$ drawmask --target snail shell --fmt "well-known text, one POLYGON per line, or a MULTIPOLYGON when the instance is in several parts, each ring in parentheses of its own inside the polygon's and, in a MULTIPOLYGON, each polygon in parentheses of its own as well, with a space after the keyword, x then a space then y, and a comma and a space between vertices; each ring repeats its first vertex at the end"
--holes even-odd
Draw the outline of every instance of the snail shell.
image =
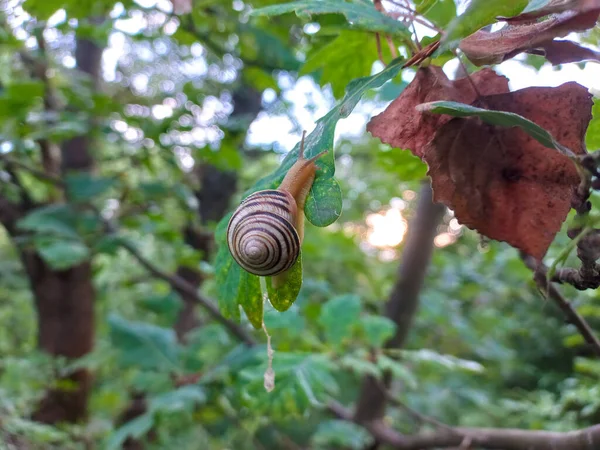
POLYGON ((288 191, 272 190, 263 190, 252 194, 243 201, 231 217, 227 231, 228 246, 236 262, 250 273, 261 276, 273 276, 288 270, 297 260, 300 247, 300 239, 294 225, 297 213, 297 206, 294 198, 288 191))

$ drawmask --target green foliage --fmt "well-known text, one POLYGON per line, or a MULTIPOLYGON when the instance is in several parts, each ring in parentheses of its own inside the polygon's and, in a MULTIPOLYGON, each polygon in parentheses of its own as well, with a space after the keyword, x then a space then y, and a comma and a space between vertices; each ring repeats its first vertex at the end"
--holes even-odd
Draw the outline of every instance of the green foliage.
POLYGON ((450 21, 456 17, 456 5, 454 0, 417 0, 415 3, 416 7, 416 11, 426 17, 439 27, 446 27, 450 21))
POLYGON ((294 12, 299 16, 303 18, 309 18, 314 14, 343 14, 351 25, 356 28, 369 31, 395 34, 409 36, 409 30, 402 24, 381 13, 375 9, 369 1, 365 0, 338 1, 332 0, 301 0, 282 4, 264 7, 253 11, 253 15, 266 15, 271 16, 294 12))
POLYGON ((24 5, 25 10, 35 17, 41 20, 48 20, 58 9, 65 9, 69 17, 84 19, 96 14, 107 13, 116 2, 113 0, 103 0, 96 2, 82 2, 75 0, 55 0, 51 1, 41 0, 25 0, 24 5))
POLYGON ((373 439, 365 429, 357 425, 346 421, 338 420, 328 420, 321 423, 318 428, 312 439, 315 448, 319 449, 344 448, 358 450, 372 445, 373 439))
POLYGON ((340 345, 344 338, 349 337, 349 333, 354 324, 358 321, 360 313, 360 300, 358 296, 351 294, 331 298, 328 302, 324 304, 321 310, 320 322, 324 329, 326 338, 329 342, 340 345))
POLYGON ((509 17, 519 14, 529 4, 528 0, 514 0, 509 2, 502 0, 472 0, 464 13, 454 19, 448 24, 442 46, 438 53, 448 49, 455 48, 461 39, 466 37, 483 27, 494 23, 497 17, 502 16, 509 17))
POLYGON ((121 449, 124 442, 129 438, 138 439, 144 436, 151 429, 154 424, 153 416, 149 414, 144 414, 132 419, 122 426, 114 433, 110 437, 106 444, 106 450, 116 450, 121 449))
POLYGON ((87 173, 74 173, 67 175, 65 180, 67 192, 70 198, 73 202, 86 202, 103 193, 109 189, 114 185, 116 180, 104 177, 96 177, 87 173))
POLYGON ((259 65, 263 65, 266 67, 276 67, 282 70, 295 71, 300 67, 300 63, 297 58, 285 44, 275 35, 263 28, 245 24, 239 28, 241 36, 240 46, 243 55, 259 65))
MULTIPOLYGON (((402 58, 371 76, 378 54, 374 33, 380 33, 384 61, 392 60, 385 36, 390 36, 404 56, 412 54, 411 34, 403 22, 378 12, 370 0, 299 1, 255 0, 245 2, 199 1, 190 13, 173 15, 157 5, 127 1, 26 0, 22 6, 31 19, 9 8, 0 29, 0 206, 0 349, 0 447, 43 450, 120 449, 129 437, 148 449, 362 449, 374 443, 363 427, 333 418, 325 405, 333 399, 345 405, 355 404, 365 376, 393 378, 391 393, 410 408, 455 426, 508 427, 567 431, 598 423, 600 415, 599 364, 560 310, 540 296, 517 252, 500 243, 484 243, 447 213, 437 230, 436 246, 410 330, 400 330, 384 313, 406 242, 381 248, 373 244, 372 235, 397 237, 415 214, 418 192, 428 168, 408 151, 389 147, 363 133, 364 123, 404 91, 416 68, 402 69, 402 58), (321 115, 306 142, 307 157, 329 150, 317 163, 318 173, 304 210, 311 225, 306 226, 301 258, 278 289, 268 277, 264 283, 233 262, 226 245, 227 209, 255 190, 277 187, 298 156, 297 144, 281 162, 270 147, 280 151, 288 146, 288 132, 296 134, 321 115), (93 351, 75 359, 40 351, 40 320, 45 318, 31 284, 53 275, 66 285, 80 273, 69 268, 89 263, 94 291, 93 351), (87 422, 46 425, 30 420, 49 388, 70 390, 75 384, 64 377, 83 367, 92 373, 87 422), (81 134, 93 141, 94 172, 54 173, 60 184, 37 176, 46 168, 42 145, 57 153, 65 141, 81 134), (103 46, 110 36, 111 49, 102 68, 102 93, 93 92, 91 80, 72 67, 75 39, 86 37, 103 46), (209 301, 217 297, 221 314, 239 322, 241 305, 248 318, 237 325, 257 342, 247 346, 185 293, 172 288, 164 274, 187 280, 209 301), (263 319, 273 351, 274 391, 265 391, 265 373, 269 365, 263 319), (403 222, 381 229, 369 219, 390 211, 403 222), (122 247, 137 248, 156 270, 150 271, 122 247), (408 333, 404 349, 388 348, 395 333, 408 333), (43 22, 62 7, 68 19, 56 24, 43 22), (301 74, 310 74, 320 86, 331 85, 337 105, 327 89, 314 88, 301 74), (35 41, 42 25, 47 46, 41 50, 35 41), (36 71, 45 64, 46 84, 36 71), (59 110, 48 109, 48 92, 59 110), (92 16, 106 17, 102 25, 88 19, 92 16)), ((465 35, 523 7, 526 2, 473 2, 459 18, 453 0, 419 0, 412 3, 419 14, 449 35, 445 46, 450 49, 465 35)), ((517 116, 443 102, 433 111, 523 129, 547 145, 555 145, 553 138, 517 116)), ((596 332, 600 324, 600 297, 594 292, 558 287, 596 332)), ((385 422, 404 435, 424 429, 409 413, 389 402, 385 422)), ((586 138, 589 149, 600 148, 597 99, 586 138)), ((549 250, 546 263, 558 260, 570 241, 563 232, 549 250)), ((43 348, 68 346, 74 338, 70 328, 59 322, 59 339, 43 348)), ((455 56, 447 50, 427 62, 440 66, 455 56)), ((599 43, 596 29, 577 37, 591 46, 599 43)), ((531 0, 525 12, 545 7, 548 1, 531 0)), ((593 193, 591 219, 595 217, 600 196, 593 193)), ((439 38, 440 34, 421 38, 422 47, 439 38)), ((63 303, 58 318, 74 313, 63 303)), ((517 61, 528 66, 540 63, 529 58, 517 61)), ((574 253, 564 264, 578 267, 574 253)))
POLYGON ((275 389, 269 396, 261 395, 264 390, 264 365, 261 364, 243 369, 239 374, 246 400, 246 406, 256 414, 263 412, 274 416, 283 415, 287 417, 294 416, 302 416, 311 408, 325 403, 328 394, 337 394, 339 387, 333 375, 334 364, 324 355, 309 353, 279 353, 273 362, 273 368, 275 375, 275 389))
MULTIPOLYGON (((321 86, 331 85, 335 98, 343 97, 347 85, 354 79, 370 75, 373 63, 377 58, 376 41, 373 35, 351 30, 344 30, 329 43, 313 53, 309 54, 306 63, 302 66, 301 74, 305 74, 319 71, 319 82, 321 86)), ((390 60, 389 51, 387 46, 383 46, 385 57, 390 60)))
POLYGON ((593 117, 588 127, 586 135, 586 144, 587 148, 591 151, 600 149, 600 99, 594 98, 594 104, 592 110, 593 117))
POLYGON ((164 328, 141 322, 132 322, 113 314, 108 321, 110 328, 110 338, 113 344, 118 351, 120 363, 125 366, 139 366, 147 369, 162 370, 177 370, 179 366, 179 356, 180 352, 173 329, 164 328))
POLYGON ((77 217, 72 208, 66 205, 48 205, 34 210, 19 221, 17 225, 22 229, 40 234, 45 234, 54 236, 75 239, 80 238, 75 228, 77 217))
POLYGON ((48 265, 57 270, 64 270, 77 265, 85 261, 89 258, 90 254, 88 247, 81 242, 76 241, 56 240, 45 237, 37 237, 34 242, 36 250, 48 265))
POLYGON ((396 325, 393 321, 386 317, 380 316, 368 315, 360 319, 360 324, 364 331, 368 343, 373 347, 382 347, 394 334, 396 330, 396 325))

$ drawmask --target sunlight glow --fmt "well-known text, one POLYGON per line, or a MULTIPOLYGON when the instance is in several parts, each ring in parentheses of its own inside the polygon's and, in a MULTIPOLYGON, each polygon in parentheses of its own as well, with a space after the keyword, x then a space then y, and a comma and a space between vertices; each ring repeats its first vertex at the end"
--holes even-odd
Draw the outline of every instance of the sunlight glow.
POLYGON ((401 243, 408 229, 408 225, 400 210, 396 208, 392 208, 384 212, 371 214, 366 217, 366 222, 369 227, 367 234, 367 242, 371 245, 378 248, 395 247, 401 243))
POLYGON ((447 246, 450 245, 456 241, 458 236, 456 234, 446 233, 448 232, 444 233, 441 233, 437 235, 434 239, 434 245, 439 248, 442 248, 447 246))

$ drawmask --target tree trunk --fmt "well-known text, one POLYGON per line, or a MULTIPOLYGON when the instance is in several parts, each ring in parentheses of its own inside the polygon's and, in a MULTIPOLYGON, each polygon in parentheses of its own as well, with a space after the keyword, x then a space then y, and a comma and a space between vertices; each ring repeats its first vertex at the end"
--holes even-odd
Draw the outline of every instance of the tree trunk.
MULTIPOLYGON (((437 232, 437 227, 443 216, 445 209, 443 205, 432 202, 432 190, 427 179, 421 189, 415 217, 410 223, 406 242, 403 252, 397 280, 386 304, 385 315, 396 323, 397 327, 396 333, 386 344, 386 348, 402 348, 406 342, 419 301, 419 296, 431 257, 433 249, 433 242, 437 232)), ((365 377, 358 400, 355 415, 355 420, 362 423, 374 421, 383 417, 386 405, 385 389, 391 381, 390 373, 384 375, 383 383, 371 376, 365 377)))
MULTIPOLYGON (((70 359, 79 358, 92 350, 94 331, 94 306, 95 292, 92 284, 91 264, 87 262, 63 271, 53 271, 36 253, 26 252, 22 257, 34 294, 38 318, 38 347, 49 354, 64 356, 70 359)), ((36 420, 47 423, 68 422, 77 422, 87 417, 87 401, 91 383, 91 377, 87 370, 81 369, 62 379, 61 384, 65 388, 51 388, 32 417, 36 420)))
MULTIPOLYGON (((70 359, 79 358, 92 351, 94 336, 94 303, 96 295, 93 283, 91 262, 87 261, 66 270, 54 270, 43 261, 38 254, 30 250, 25 250, 21 255, 34 295, 38 318, 38 345, 40 349, 52 355, 64 357, 70 359)), ((87 418, 87 404, 92 381, 91 374, 86 369, 79 369, 60 380, 60 386, 50 388, 33 414, 34 419, 45 423, 80 422, 87 418)), ((92 171, 93 159, 90 147, 92 143, 89 136, 77 136, 63 143, 61 150, 62 168, 63 173, 74 171, 92 171)), ((89 76, 94 87, 98 86, 100 63, 103 49, 92 42, 84 39, 78 39, 75 53, 77 68, 89 76)))

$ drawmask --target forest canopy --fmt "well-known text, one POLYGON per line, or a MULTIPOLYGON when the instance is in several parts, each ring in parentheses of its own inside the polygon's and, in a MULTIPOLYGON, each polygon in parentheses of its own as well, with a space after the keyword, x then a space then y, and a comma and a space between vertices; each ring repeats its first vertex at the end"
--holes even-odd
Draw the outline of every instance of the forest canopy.
POLYGON ((0 449, 413 449, 600 450, 600 264, 600 84, 600 0, 0 0, 0 449))

